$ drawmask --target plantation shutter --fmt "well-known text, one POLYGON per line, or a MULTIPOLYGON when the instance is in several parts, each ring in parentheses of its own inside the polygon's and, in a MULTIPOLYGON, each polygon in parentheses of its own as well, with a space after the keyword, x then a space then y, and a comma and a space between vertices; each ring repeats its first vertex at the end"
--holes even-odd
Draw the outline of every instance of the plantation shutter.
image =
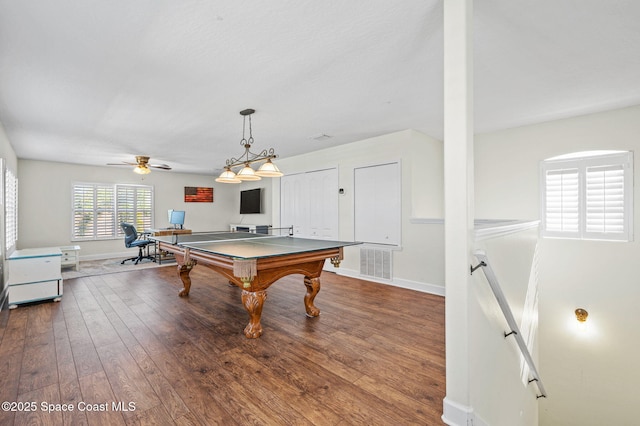
POLYGON ((547 160, 541 163, 543 192, 542 201, 544 223, 542 232, 543 236, 604 240, 633 241, 633 152, 626 151, 596 155, 547 160))
POLYGON ((96 212, 95 234, 98 239, 113 237, 116 224, 115 223, 115 214, 113 208, 113 198, 114 194, 113 187, 109 186, 97 186, 95 194, 96 212))
POLYGON ((117 195, 118 229, 118 234, 122 236, 122 231, 118 225, 123 222, 133 224, 139 232, 153 228, 152 227, 153 197, 152 187, 147 186, 117 185, 117 195))
POLYGON ((114 235, 115 223, 114 219, 115 217, 113 201, 113 185, 88 184, 75 184, 73 188, 73 240, 90 239, 97 239, 112 238, 114 235))
POLYGON ((133 224, 139 232, 153 228, 153 186, 80 183, 75 183, 72 189, 73 199, 72 240, 94 240, 118 238, 123 236, 119 223, 124 222, 133 224))
POLYGON ((18 181, 16 176, 8 169, 6 169, 5 176, 5 242, 6 250, 8 251, 15 246, 18 238, 18 181))
POLYGON ((621 164, 612 166, 590 167, 586 168, 586 232, 591 233, 595 232, 602 233, 616 233, 620 234, 625 232, 624 197, 625 192, 624 183, 624 170, 621 164))
POLYGON ((579 176, 578 169, 569 169, 565 170, 554 170, 546 172, 546 214, 545 218, 547 231, 551 232, 574 233, 577 235, 579 231, 580 216, 579 193, 579 176))

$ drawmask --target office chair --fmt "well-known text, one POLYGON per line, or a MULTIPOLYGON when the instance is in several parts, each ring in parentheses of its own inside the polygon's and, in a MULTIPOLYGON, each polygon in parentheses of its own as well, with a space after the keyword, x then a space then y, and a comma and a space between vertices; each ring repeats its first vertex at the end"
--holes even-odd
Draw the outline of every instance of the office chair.
POLYGON ((139 251, 138 256, 126 259, 121 262, 122 265, 128 260, 135 261, 134 264, 136 264, 146 258, 152 260, 154 263, 156 259, 148 254, 148 245, 151 244, 151 240, 140 239, 137 232, 135 227, 131 224, 125 223, 124 222, 120 224, 122 229, 125 234, 125 240, 124 238, 125 246, 128 248, 138 247, 139 251), (147 255, 142 254, 144 249, 147 249, 147 255))

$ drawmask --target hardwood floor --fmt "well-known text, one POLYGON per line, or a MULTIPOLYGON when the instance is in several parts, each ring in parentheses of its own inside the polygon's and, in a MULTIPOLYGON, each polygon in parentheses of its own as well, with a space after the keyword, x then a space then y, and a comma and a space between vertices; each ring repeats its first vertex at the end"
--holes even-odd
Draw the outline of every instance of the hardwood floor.
POLYGON ((304 313, 302 276, 288 276, 269 288, 262 316, 263 336, 258 339, 246 339, 242 331, 249 318, 240 301, 240 289, 228 285, 221 276, 202 266, 195 267, 191 274, 193 284, 189 298, 178 298, 179 280, 173 266, 66 280, 62 302, 47 302, 0 312, 0 391, 3 401, 17 402, 23 411, 0 411, 0 424, 64 424, 116 425, 120 424, 325 425, 441 425, 442 401, 445 395, 444 299, 440 297, 325 273, 316 302, 322 313, 319 318, 307 318, 304 313), (46 404, 66 404, 74 410, 45 412, 46 404))

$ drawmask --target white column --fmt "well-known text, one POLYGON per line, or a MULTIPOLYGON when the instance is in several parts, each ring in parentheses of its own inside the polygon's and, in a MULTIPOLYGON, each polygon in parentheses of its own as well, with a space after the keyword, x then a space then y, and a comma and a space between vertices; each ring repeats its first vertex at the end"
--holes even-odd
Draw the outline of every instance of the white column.
POLYGON ((445 189, 445 265, 446 305, 445 315, 446 327, 446 384, 447 394, 443 403, 443 421, 450 425, 466 425, 474 418, 470 392, 469 303, 469 288, 471 281, 469 266, 472 260, 474 211, 473 206, 473 182, 474 176, 473 157, 473 0, 444 0, 444 167, 445 189))

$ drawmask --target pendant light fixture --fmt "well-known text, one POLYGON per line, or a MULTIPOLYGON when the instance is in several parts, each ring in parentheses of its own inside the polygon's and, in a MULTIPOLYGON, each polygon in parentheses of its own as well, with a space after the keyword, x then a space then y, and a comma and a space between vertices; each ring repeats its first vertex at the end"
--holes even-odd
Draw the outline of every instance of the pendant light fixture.
POLYGON ((243 117, 243 135, 240 144, 244 147, 245 152, 237 158, 233 157, 226 160, 226 166, 221 174, 215 181, 223 183, 240 183, 243 181, 255 181, 259 180, 263 177, 279 177, 284 175, 271 160, 277 157, 272 147, 268 150, 264 149, 258 154, 253 153, 249 150, 254 141, 252 134, 251 115, 256 111, 252 109, 246 109, 240 112, 243 117), (245 135, 247 116, 249 123, 249 138, 247 139, 245 135), (252 168, 251 164, 264 162, 257 171, 252 168), (236 174, 233 170, 234 168, 239 169, 236 174))

